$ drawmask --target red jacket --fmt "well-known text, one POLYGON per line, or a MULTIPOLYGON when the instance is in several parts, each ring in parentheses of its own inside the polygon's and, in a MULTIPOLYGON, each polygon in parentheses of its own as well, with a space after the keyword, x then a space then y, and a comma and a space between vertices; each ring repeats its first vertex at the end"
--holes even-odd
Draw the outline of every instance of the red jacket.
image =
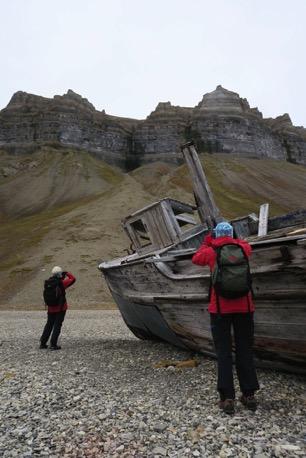
MULTIPOLYGON (((245 252, 246 256, 250 256, 252 249, 248 243, 242 240, 226 236, 227 237, 219 237, 215 239, 212 238, 211 234, 207 234, 202 245, 192 258, 192 263, 203 266, 207 265, 210 267, 211 273, 214 269, 216 258, 216 253, 215 248, 231 243, 239 245, 245 252)), ((248 293, 248 295, 234 299, 229 299, 219 296, 220 313, 245 313, 250 311, 254 312, 254 305, 251 293, 248 293)), ((211 313, 218 313, 216 294, 214 288, 212 287, 211 295, 208 310, 211 313)))
MULTIPOLYGON (((71 273, 67 272, 66 271, 66 275, 64 279, 61 279, 62 285, 64 288, 65 289, 66 289, 72 285, 76 280, 74 276, 71 273)), ((48 306, 48 313, 55 313, 63 311, 66 311, 68 307, 67 301, 65 299, 65 303, 62 305, 52 306, 48 306)))

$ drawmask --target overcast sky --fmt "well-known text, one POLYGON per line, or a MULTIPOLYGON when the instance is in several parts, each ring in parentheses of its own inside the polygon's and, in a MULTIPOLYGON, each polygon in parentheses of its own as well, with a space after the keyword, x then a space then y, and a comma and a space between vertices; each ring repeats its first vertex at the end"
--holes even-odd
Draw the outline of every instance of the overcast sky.
POLYGON ((159 101, 170 101, 174 105, 195 106, 205 93, 212 91, 219 84, 247 98, 251 106, 257 106, 265 117, 278 116, 288 111, 294 124, 306 126, 306 94, 305 90, 306 56, 306 0, 211 0, 4 0, 0 0, 0 37, 1 57, 0 80, 0 108, 5 107, 14 92, 20 90, 49 97, 66 92, 70 88, 85 97, 100 110, 104 109, 110 114, 143 119, 153 110, 159 101))

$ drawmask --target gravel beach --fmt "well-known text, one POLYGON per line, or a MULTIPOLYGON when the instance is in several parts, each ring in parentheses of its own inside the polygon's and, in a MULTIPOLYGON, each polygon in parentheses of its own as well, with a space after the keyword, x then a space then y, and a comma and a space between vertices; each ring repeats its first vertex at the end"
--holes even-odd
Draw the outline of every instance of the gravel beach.
POLYGON ((46 312, 0 311, 0 457, 29 457, 33 456, 60 457, 295 457, 306 456, 306 407, 305 378, 263 370, 258 371, 261 388, 258 394, 259 407, 256 413, 248 412, 238 401, 235 415, 227 416, 219 411, 217 394, 215 390, 216 367, 214 361, 201 355, 195 355, 162 343, 139 341, 128 331, 117 310, 76 311, 68 310, 61 337, 62 351, 38 350, 39 337, 45 322, 46 312), (195 356, 200 362, 199 367, 186 369, 164 368, 157 369, 152 366, 163 359, 184 360, 195 356))

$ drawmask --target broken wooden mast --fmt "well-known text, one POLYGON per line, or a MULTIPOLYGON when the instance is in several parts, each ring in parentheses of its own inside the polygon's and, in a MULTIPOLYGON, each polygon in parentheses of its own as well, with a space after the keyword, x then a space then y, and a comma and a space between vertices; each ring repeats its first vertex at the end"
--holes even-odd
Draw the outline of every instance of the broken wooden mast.
POLYGON ((193 140, 181 146, 181 150, 191 175, 195 198, 201 222, 207 225, 209 229, 213 229, 217 223, 224 220, 220 214, 220 212, 215 202, 200 161, 193 140))

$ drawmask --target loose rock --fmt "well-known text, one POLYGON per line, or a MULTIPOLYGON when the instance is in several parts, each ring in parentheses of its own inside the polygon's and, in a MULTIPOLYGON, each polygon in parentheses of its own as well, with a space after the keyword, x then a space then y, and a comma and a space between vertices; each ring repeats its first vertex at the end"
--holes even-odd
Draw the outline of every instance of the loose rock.
POLYGON ((6 458, 19 457, 28 458, 37 456, 74 458, 127 457, 147 458, 159 457, 184 458, 203 457, 207 458, 226 457, 250 458, 297 457, 306 455, 305 431, 303 424, 306 414, 306 404, 302 402, 305 390, 305 378, 259 369, 258 374, 263 389, 258 393, 259 408, 255 414, 248 412, 237 400, 235 416, 227 416, 219 410, 216 389, 216 362, 202 355, 197 355, 200 365, 184 372, 152 367, 157 360, 190 360, 190 354, 167 344, 138 340, 128 330, 117 311, 69 311, 65 320, 61 340, 62 350, 58 352, 38 350, 39 336, 45 321, 45 314, 34 312, 0 312, 0 334, 4 338, 0 349, 0 456, 6 458), (15 374, 8 377, 4 374, 15 374))

